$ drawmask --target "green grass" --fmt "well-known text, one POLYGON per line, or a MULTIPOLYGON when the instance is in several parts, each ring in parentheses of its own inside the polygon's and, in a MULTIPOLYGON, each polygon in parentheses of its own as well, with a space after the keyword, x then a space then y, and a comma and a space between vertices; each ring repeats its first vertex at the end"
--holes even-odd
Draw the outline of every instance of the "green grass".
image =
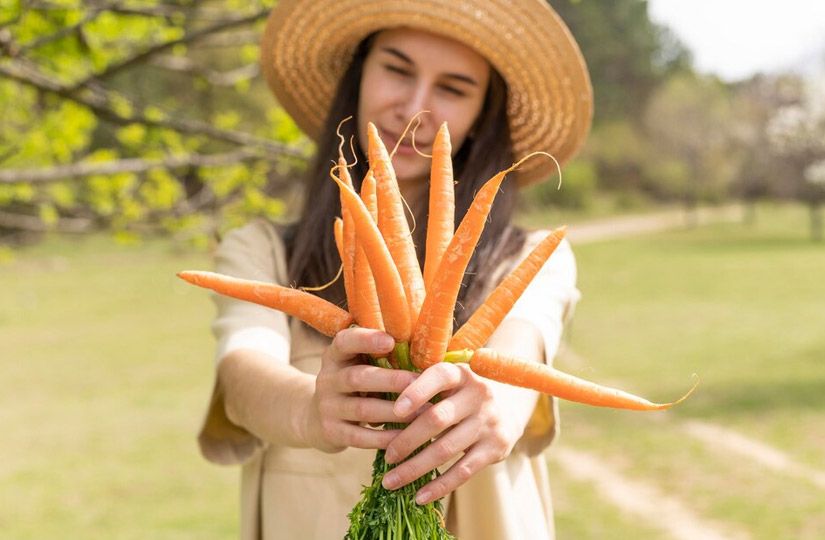
POLYGON ((209 265, 207 255, 175 255, 164 242, 150 242, 139 248, 117 247, 103 237, 80 240, 53 240, 19 254, 16 261, 0 268, 0 338, 3 360, 0 364, 0 429, 4 435, 0 455, 0 529, 5 537, 18 539, 63 538, 103 539, 118 538, 228 538, 236 535, 237 471, 210 466, 198 456, 195 434, 208 397, 212 376, 211 343, 207 332, 212 308, 205 295, 176 281, 175 270, 209 265))
POLYGON ((529 229, 542 228, 564 224, 570 225, 622 216, 647 214, 671 210, 680 210, 681 206, 674 204, 665 205, 648 200, 640 196, 631 196, 627 194, 606 192, 596 194, 589 198, 586 206, 582 208, 570 208, 554 207, 548 208, 535 202, 531 197, 530 192, 523 192, 517 209, 515 219, 518 224, 529 229))
MULTIPOLYGON (((694 396, 668 413, 641 414, 600 410, 563 403, 563 444, 598 452, 604 460, 634 478, 642 478, 669 493, 678 494, 688 506, 710 519, 731 523, 758 538, 815 538, 825 525, 825 500, 820 489, 804 479, 769 471, 745 459, 705 446, 687 437, 681 422, 698 418, 731 429, 781 450, 800 464, 823 470, 825 461, 825 280, 825 245, 809 242, 805 210, 788 207, 766 207, 757 225, 721 224, 698 229, 576 246, 581 290, 584 296, 569 334, 571 346, 585 361, 573 364, 559 360, 560 367, 594 380, 616 384, 657 401, 673 400, 689 388, 691 373, 699 373, 702 383, 694 396)), ((568 537, 594 537, 579 533, 568 537)))
MULTIPOLYGON (((788 207, 763 207, 755 228, 730 224, 575 246, 583 297, 567 339, 583 361, 559 360, 560 367, 596 381, 615 384, 655 400, 673 400, 690 386, 695 371, 703 381, 693 397, 668 413, 619 412, 562 403, 562 433, 556 444, 592 453, 630 479, 646 482, 675 497, 703 519, 749 533, 754 539, 787 538, 814 539, 825 526, 825 500, 821 489, 803 479, 771 471, 688 437, 682 426, 691 418, 711 422, 771 445, 807 467, 825 469, 825 280, 825 245, 809 242, 805 210, 788 207)), ((83 239, 52 239, 18 253, 15 261, 0 267, 0 394, 0 536, 18 539, 213 539, 237 537, 237 469, 209 465, 198 454, 195 437, 212 383, 212 341, 208 330, 213 311, 207 295, 176 280, 175 270, 210 267, 209 255, 174 251, 167 241, 148 241, 141 246, 121 247, 100 236, 83 239)), ((558 539, 661 538, 662 534, 637 517, 624 515, 587 483, 571 478, 550 458, 558 539)))

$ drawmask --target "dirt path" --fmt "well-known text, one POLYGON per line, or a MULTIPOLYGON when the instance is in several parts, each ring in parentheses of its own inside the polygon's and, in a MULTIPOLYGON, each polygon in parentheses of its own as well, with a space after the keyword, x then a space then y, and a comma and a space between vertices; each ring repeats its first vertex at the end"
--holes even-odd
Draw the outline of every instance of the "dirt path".
MULTIPOLYGON (((619 474, 592 455, 577 449, 568 449, 559 444, 550 454, 567 476, 591 483, 603 499, 609 502, 625 513, 629 514, 679 540, 699 540, 746 539, 750 537, 745 531, 733 530, 729 526, 704 520, 678 499, 663 493, 651 485, 641 481, 628 479, 619 474)), ((684 227, 687 223, 684 211, 671 211, 649 215, 607 219, 571 226, 566 236, 575 244, 631 236, 684 227)), ((698 224, 719 221, 733 221, 741 217, 741 207, 736 205, 715 209, 701 209, 695 217, 698 224)), ((568 347, 563 347, 562 354, 576 365, 585 362, 568 347)))
MULTIPOLYGON (((696 540, 746 539, 750 536, 742 531, 733 530, 729 526, 706 520, 698 515, 677 497, 665 494, 653 485, 642 480, 634 480, 626 478, 609 465, 603 463, 594 455, 578 448, 565 447, 563 438, 549 452, 549 457, 557 463, 565 475, 577 480, 592 484, 594 488, 601 498, 618 509, 623 513, 651 527, 661 530, 670 538, 681 540, 695 539, 696 540)), ((581 369, 588 365, 588 361, 571 349, 568 344, 563 343, 558 355, 563 358, 566 366, 574 366, 581 369)), ((601 381, 607 384, 620 387, 619 382, 601 381)))
MULTIPOLYGON (((575 244, 624 237, 684 227, 689 223, 684 210, 673 210, 646 215, 636 215, 598 220, 569 226, 567 237, 575 244)), ((699 208, 692 217, 696 225, 708 224, 713 222, 741 220, 743 211, 741 205, 736 204, 718 207, 699 208)))
MULTIPOLYGON (((565 448, 563 441, 548 454, 559 464, 563 472, 573 478, 591 483, 602 498, 625 513, 638 518, 647 524, 667 532, 670 538, 709 540, 725 538, 749 538, 746 532, 731 529, 726 525, 707 521, 698 516, 675 497, 666 495, 643 481, 624 478, 607 465, 600 463, 596 457, 579 449, 565 448)), ((777 448, 746 436, 734 430, 707 421, 689 420, 679 426, 688 436, 700 442, 710 450, 744 458, 755 466, 811 483, 821 489, 825 490, 825 472, 799 463, 777 448)), ((588 365, 587 360, 576 353, 567 344, 563 344, 559 352, 566 365, 582 368, 588 365)), ((622 386, 617 382, 606 381, 607 385, 622 386)), ((663 416, 660 421, 670 421, 663 416)))
POLYGON ((649 526, 662 530, 671 538, 678 540, 737 540, 750 538, 747 533, 733 529, 728 525, 708 521, 698 515, 676 498, 665 493, 644 482, 629 479, 619 474, 610 466, 600 462, 597 457, 582 451, 557 448, 551 452, 551 458, 557 462, 566 474, 577 480, 591 483, 602 498, 612 504, 624 513, 635 518, 649 526))
POLYGON ((799 479, 809 481, 821 489, 825 490, 825 472, 804 465, 796 462, 789 456, 778 449, 729 429, 704 421, 693 420, 685 423, 682 427, 691 437, 700 441, 713 450, 735 454, 751 461, 757 465, 779 473, 795 477, 799 479))

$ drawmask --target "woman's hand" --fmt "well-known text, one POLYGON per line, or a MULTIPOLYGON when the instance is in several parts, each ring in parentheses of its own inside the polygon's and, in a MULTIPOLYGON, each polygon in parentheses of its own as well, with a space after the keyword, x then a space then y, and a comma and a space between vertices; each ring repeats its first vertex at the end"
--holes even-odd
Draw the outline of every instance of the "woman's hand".
POLYGON ((399 432, 372 429, 363 425, 369 423, 379 424, 409 420, 410 414, 398 415, 393 408, 393 402, 363 394, 368 393, 400 393, 417 378, 417 374, 403 370, 385 369, 364 364, 358 358, 358 354, 388 355, 395 345, 393 338, 382 331, 363 328, 351 328, 340 331, 323 353, 321 367, 316 379, 314 392, 305 421, 305 438, 311 446, 327 452, 336 452, 348 447, 374 449, 385 448, 399 432))
POLYGON ((507 387, 480 377, 463 364, 438 363, 427 369, 403 391, 395 403, 394 412, 399 416, 406 416, 417 411, 422 411, 386 448, 385 460, 389 463, 396 463, 405 459, 417 448, 434 438, 430 446, 384 475, 383 486, 388 489, 396 489, 453 460, 459 458, 445 473, 419 490, 415 500, 420 504, 425 504, 450 493, 487 465, 498 462, 507 457, 522 434, 535 400, 535 393, 507 387), (443 399, 428 407, 428 401, 440 393, 443 399), (514 391, 519 392, 524 399, 506 400, 514 391))

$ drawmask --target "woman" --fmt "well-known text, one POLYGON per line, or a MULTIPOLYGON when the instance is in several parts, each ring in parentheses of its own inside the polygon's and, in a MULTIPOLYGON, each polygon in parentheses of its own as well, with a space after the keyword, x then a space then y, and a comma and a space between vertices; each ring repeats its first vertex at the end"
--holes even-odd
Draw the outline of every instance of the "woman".
MULTIPOLYGON (((493 383, 458 365, 440 364, 418 374, 357 364, 358 353, 387 353, 394 345, 391 337, 377 330, 347 329, 330 340, 277 312, 218 296, 218 316, 212 328, 218 339, 216 386, 199 441, 205 457, 220 463, 242 463, 242 538, 341 538, 346 530, 346 516, 369 478, 375 448, 386 448, 387 461, 400 463, 384 480, 385 488, 396 489, 438 466, 445 473, 416 494, 419 504, 445 497, 447 527, 461 539, 553 538, 552 515, 544 461, 540 454, 555 434, 555 408, 534 392, 493 383), (369 423, 402 422, 410 425, 400 433, 371 429, 369 423), (365 397, 370 392, 400 393, 396 403, 365 397), (436 439, 426 450, 408 459, 413 450, 429 439, 436 439), (429 408, 428 400, 439 393, 443 400, 429 408)), ((358 189, 365 172, 366 124, 375 122, 386 145, 392 149, 412 116, 423 110, 415 147, 427 154, 440 122, 449 122, 456 175, 456 220, 460 220, 482 182, 530 151, 544 150, 565 162, 582 143, 590 123, 592 97, 587 72, 577 46, 556 14, 540 0, 455 2, 282 0, 269 19, 262 45, 262 68, 279 102, 318 144, 318 154, 307 174, 308 199, 298 224, 282 229, 259 221, 229 234, 218 249, 216 270, 240 277, 300 285, 328 283, 341 265, 330 232, 340 209, 337 188, 327 175, 339 143, 335 128, 347 115, 355 118, 343 126, 345 137, 355 136, 358 163, 351 173, 358 189)), ((576 301, 575 265, 568 245, 563 243, 491 339, 490 347, 538 361, 551 361, 557 348, 563 319, 576 301)), ((505 182, 467 273, 456 313, 457 326, 465 321, 502 275, 521 259, 537 239, 509 224, 518 187, 551 176, 553 164, 535 157, 505 182)), ((424 246, 430 160, 420 156, 405 138, 393 161, 401 191, 416 217, 415 245, 424 246)), ((318 294, 343 304, 343 287, 338 283, 318 294)))

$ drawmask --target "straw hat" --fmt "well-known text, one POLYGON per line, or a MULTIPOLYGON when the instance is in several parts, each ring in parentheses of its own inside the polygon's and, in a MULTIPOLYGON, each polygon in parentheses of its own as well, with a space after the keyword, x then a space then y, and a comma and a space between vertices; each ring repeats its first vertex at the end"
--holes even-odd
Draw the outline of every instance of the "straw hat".
MULTIPOLYGON (((591 123, 593 101, 591 84, 584 60, 576 42, 558 15, 542 0, 280 0, 268 19, 262 42, 262 70, 277 99, 301 129, 314 139, 318 140, 340 78, 350 63, 357 45, 367 36, 382 29, 401 27, 420 29, 452 38, 476 50, 501 74, 508 87, 507 110, 516 159, 537 150, 549 152, 563 164, 573 156, 583 143, 591 123)), ((549 160, 530 159, 519 169, 518 178, 521 186, 550 177, 556 168, 549 160)))

